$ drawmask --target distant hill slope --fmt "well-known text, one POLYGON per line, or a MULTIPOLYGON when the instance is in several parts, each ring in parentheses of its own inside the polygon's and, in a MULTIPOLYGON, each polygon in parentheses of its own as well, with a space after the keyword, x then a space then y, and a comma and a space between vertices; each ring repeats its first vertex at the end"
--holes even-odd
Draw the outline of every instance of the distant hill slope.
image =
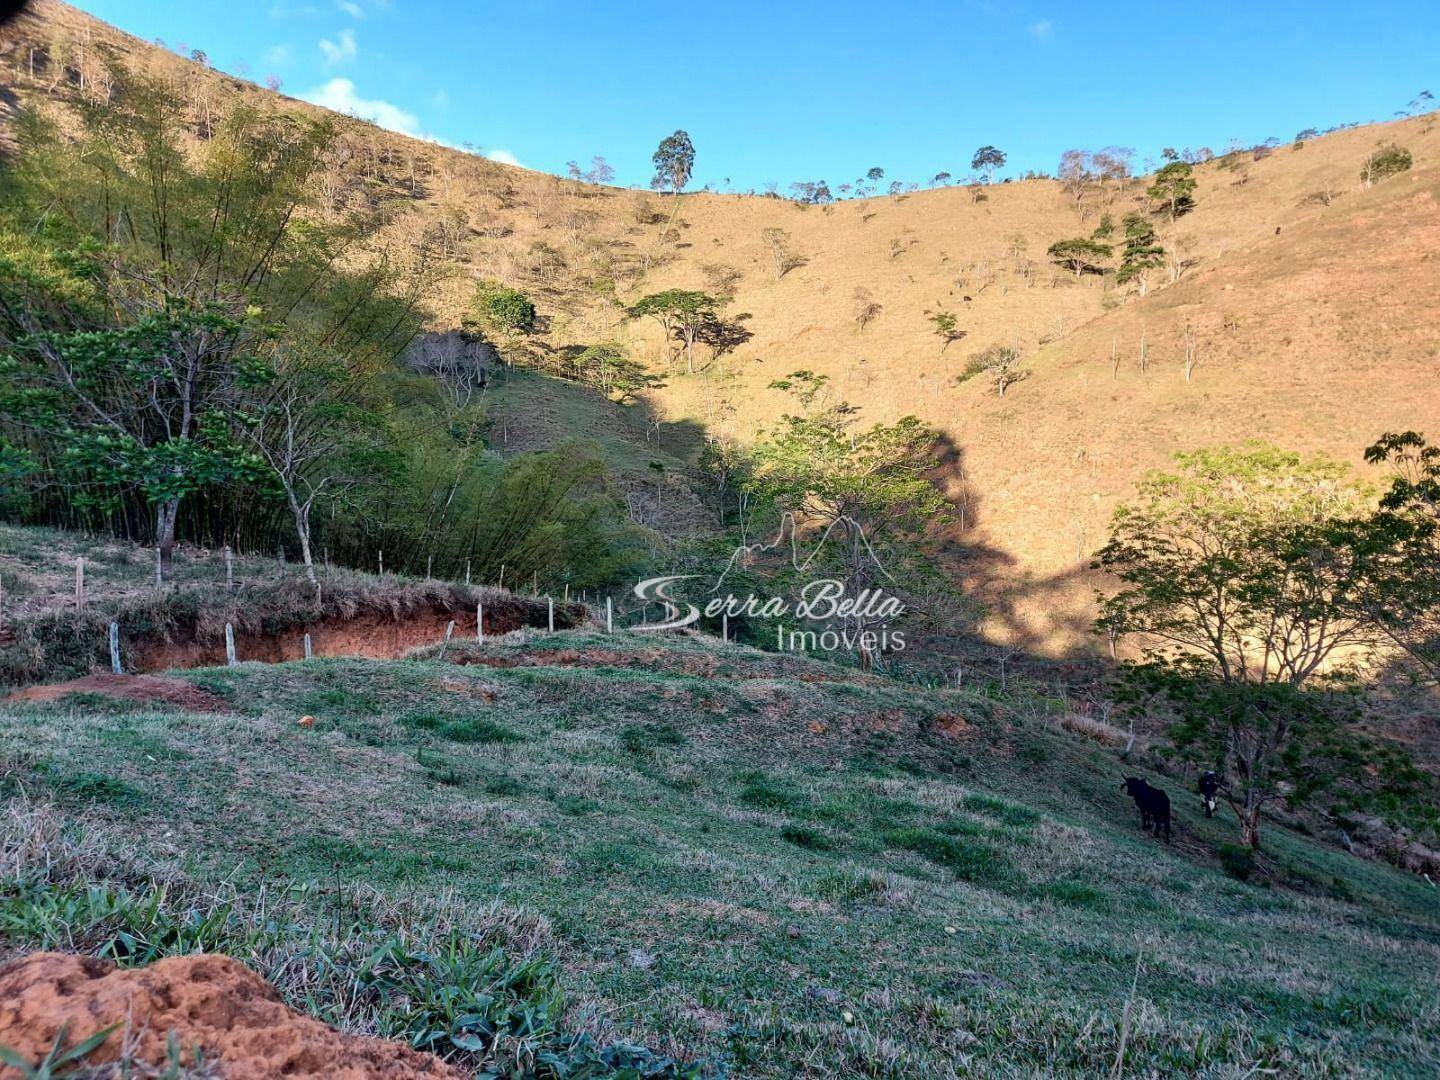
MULTIPOLYGON (((994 185, 981 194, 955 187, 809 208, 776 198, 699 193, 674 201, 651 193, 589 186, 502 165, 349 120, 334 165, 333 199, 385 207, 388 225, 373 238, 400 258, 447 268, 430 299, 436 327, 456 326, 478 277, 499 278, 534 295, 545 321, 537 349, 560 372, 567 349, 615 339, 670 377, 649 402, 662 418, 683 424, 689 448, 710 437, 750 440, 779 414, 782 402, 769 382, 800 367, 826 373, 868 421, 915 413, 940 427, 957 452, 937 467, 942 480, 967 503, 966 559, 956 564, 994 600, 997 630, 1054 651, 1081 641, 1093 586, 1082 566, 1103 536, 1110 511, 1142 473, 1181 449, 1257 436, 1354 460, 1378 433, 1396 427, 1440 428, 1440 318, 1433 300, 1440 292, 1440 133, 1433 114, 1282 145, 1266 156, 1237 151, 1197 167, 1196 210, 1173 223, 1158 221, 1162 244, 1186 258, 1182 276, 1141 298, 1049 265, 1046 248, 1144 206, 1144 181, 1093 186, 1079 203, 1057 180, 994 185), (656 327, 624 320, 620 305, 669 286, 730 290, 728 312, 749 337, 691 376, 668 361, 656 327), (955 383, 971 352, 993 344, 1016 345, 1028 376, 1000 399, 979 379, 955 383), (1394 141, 1413 152, 1414 169, 1361 191, 1360 164, 1377 145, 1394 141), (966 336, 943 349, 928 316, 953 311, 966 336), (1198 363, 1188 383, 1181 373, 1185 324, 1193 326, 1198 363), (777 273, 776 243, 792 256, 793 268, 777 273), (1142 333, 1149 349, 1147 371, 1137 365, 1142 333), (876 304, 862 328, 857 311, 876 304)), ((49 0, 10 33, 5 74, 21 93, 68 97, 103 91, 102 54, 163 74, 191 101, 197 125, 231 100, 318 111, 181 59, 49 0)), ((509 410, 517 445, 529 446, 567 430, 584 398, 569 394, 560 410, 509 410)), ((596 415, 572 426, 616 431, 638 449, 611 455, 642 478, 647 444, 596 400, 596 415)))

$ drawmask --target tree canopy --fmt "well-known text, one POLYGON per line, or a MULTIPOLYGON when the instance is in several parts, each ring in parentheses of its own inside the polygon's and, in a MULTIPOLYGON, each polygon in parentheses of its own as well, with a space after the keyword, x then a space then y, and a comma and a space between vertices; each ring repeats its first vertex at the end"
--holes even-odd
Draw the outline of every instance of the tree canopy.
POLYGON ((683 130, 678 130, 663 139, 652 157, 655 172, 650 186, 657 190, 667 190, 677 195, 688 185, 692 176, 695 158, 695 148, 689 135, 683 130))
POLYGON ((1195 203, 1194 195, 1197 185, 1191 164, 1183 161, 1173 161, 1157 172, 1146 193, 1148 197, 1158 210, 1167 214, 1172 221, 1194 209, 1195 203))

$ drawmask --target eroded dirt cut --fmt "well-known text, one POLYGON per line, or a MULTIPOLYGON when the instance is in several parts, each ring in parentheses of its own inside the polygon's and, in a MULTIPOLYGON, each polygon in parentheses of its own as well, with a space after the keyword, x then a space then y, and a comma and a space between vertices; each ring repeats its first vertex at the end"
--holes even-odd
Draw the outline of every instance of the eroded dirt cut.
MULTIPOLYGON (((337 1080, 460 1080, 462 1073, 438 1059, 395 1042, 340 1033, 287 1007, 269 984, 237 961, 222 955, 195 955, 162 959, 149 967, 121 970, 105 960, 55 953, 37 953, 0 967, 0 1041, 33 1066, 43 1060, 63 1027, 66 1045, 72 1046, 114 1024, 117 1028, 85 1062, 88 1067, 117 1062, 126 1050, 134 1063, 152 1067, 166 1063, 167 1041, 172 1032, 188 1061, 198 1048, 204 1061, 215 1063, 225 1080, 275 1080, 280 1077, 337 1080)), ((0 1079, 21 1075, 17 1070, 0 1067, 0 1079)))
MULTIPOLYGON (((415 649, 441 644, 450 621, 455 621, 454 641, 461 641, 475 636, 475 612, 434 610, 393 617, 368 613, 348 618, 328 617, 312 624, 271 633, 236 633, 237 660, 271 663, 303 659, 305 635, 310 634, 312 656, 375 659, 396 659, 415 649)), ((227 662, 224 638, 217 641, 203 640, 136 643, 130 663, 144 672, 221 665, 227 662)), ((523 607, 498 607, 494 610, 487 606, 484 614, 485 634, 502 634, 531 624, 523 607)))

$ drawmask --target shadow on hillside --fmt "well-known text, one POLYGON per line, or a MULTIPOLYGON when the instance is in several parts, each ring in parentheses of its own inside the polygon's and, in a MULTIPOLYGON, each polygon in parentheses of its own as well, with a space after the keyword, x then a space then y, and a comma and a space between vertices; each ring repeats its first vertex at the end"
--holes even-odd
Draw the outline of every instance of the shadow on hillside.
POLYGON ((1054 673, 1093 669, 1095 658, 1091 618, 1080 598, 1090 596, 1092 573, 1082 564, 1047 575, 1025 574, 1014 555, 980 538, 978 527, 985 521, 983 500, 966 469, 964 448, 949 435, 941 432, 935 440, 930 478, 952 503, 954 520, 935 529, 941 566, 952 579, 959 582, 966 597, 978 605, 986 634, 973 627, 953 635, 954 652, 1054 673))

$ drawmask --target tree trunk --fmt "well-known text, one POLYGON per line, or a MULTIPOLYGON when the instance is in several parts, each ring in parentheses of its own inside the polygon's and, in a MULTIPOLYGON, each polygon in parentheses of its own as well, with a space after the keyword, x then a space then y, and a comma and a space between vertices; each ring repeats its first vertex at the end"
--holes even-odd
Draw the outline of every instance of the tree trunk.
POLYGON ((1260 809, 1258 805, 1244 812, 1241 817, 1241 842, 1253 850, 1258 850, 1260 846, 1260 809))
POLYGON ((301 548, 303 562, 308 580, 312 584, 317 584, 311 545, 311 531, 309 519, 309 506, 305 506, 297 517, 297 531, 301 548))
POLYGON ((1257 791, 1252 789, 1244 792, 1241 803, 1230 802, 1231 809, 1235 812, 1240 826, 1240 839, 1242 844, 1255 851, 1259 851, 1260 841, 1261 809, 1265 800, 1257 791))
POLYGON ((159 555, 159 569, 161 582, 169 581, 172 577, 173 559, 176 526, 178 515, 179 498, 175 497, 159 504, 157 508, 157 533, 156 542, 159 555))

